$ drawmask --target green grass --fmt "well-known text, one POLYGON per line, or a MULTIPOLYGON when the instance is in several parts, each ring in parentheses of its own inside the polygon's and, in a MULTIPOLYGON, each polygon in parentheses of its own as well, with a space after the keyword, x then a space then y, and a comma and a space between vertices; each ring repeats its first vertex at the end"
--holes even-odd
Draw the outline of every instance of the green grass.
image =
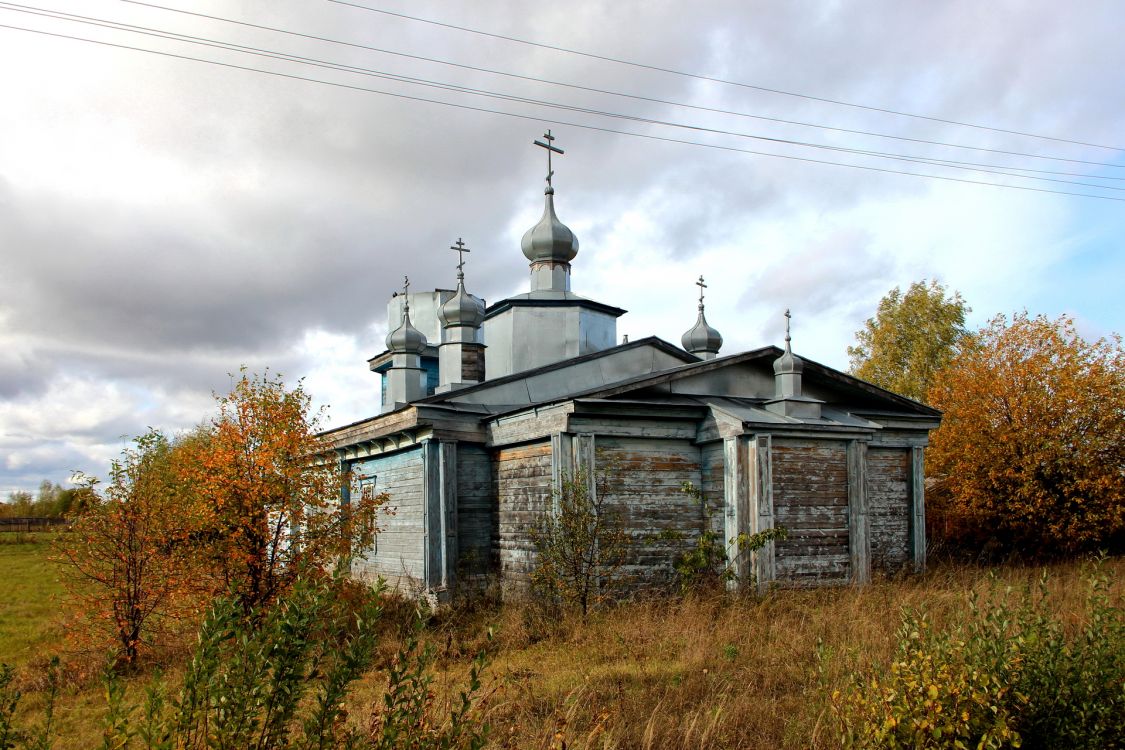
POLYGON ((62 588, 58 580, 55 564, 48 559, 53 533, 19 534, 20 540, 0 542, 0 661, 19 666, 36 657, 51 654, 61 635, 57 624, 61 603, 62 588))

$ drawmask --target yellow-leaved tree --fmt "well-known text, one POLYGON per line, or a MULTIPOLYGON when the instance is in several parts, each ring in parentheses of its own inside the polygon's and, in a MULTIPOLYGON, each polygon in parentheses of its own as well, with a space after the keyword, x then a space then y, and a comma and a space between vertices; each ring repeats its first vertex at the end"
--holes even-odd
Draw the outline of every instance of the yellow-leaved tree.
POLYGON ((860 378, 898 394, 920 401, 926 401, 927 392, 937 372, 948 364, 956 354, 965 335, 965 316, 970 310, 958 292, 948 293, 945 286, 935 281, 922 280, 911 284, 904 294, 897 286, 880 300, 876 315, 865 322, 864 327, 855 334, 857 345, 848 347, 850 372, 860 378))
POLYGON ((990 545, 995 551, 1033 557, 1047 557, 1101 548, 1121 549, 1125 543, 1125 357, 1120 336, 1089 342, 1077 334, 1072 318, 1052 320, 1023 312, 1009 321, 1002 315, 962 344, 962 351, 936 376, 928 401, 944 413, 942 426, 934 433, 927 455, 927 473, 938 482, 929 507, 942 532, 965 545, 990 545))

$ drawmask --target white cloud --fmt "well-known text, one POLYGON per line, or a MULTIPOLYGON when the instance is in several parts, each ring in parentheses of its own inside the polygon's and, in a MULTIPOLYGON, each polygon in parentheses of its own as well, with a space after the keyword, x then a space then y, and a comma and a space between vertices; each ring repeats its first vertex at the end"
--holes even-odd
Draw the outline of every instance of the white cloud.
MULTIPOLYGON (((419 288, 451 285, 454 259, 446 247, 460 235, 474 248, 467 271, 471 290, 493 301, 525 288, 527 273, 518 238, 539 217, 544 163, 529 141, 551 126, 568 153, 555 163, 559 213, 583 242, 574 269, 575 292, 631 310, 618 329, 634 338, 654 333, 674 342, 695 321, 695 278, 708 278, 707 317, 726 337, 724 352, 780 342, 784 307, 794 310, 794 343, 803 355, 841 367, 852 335, 887 290, 927 276, 962 291, 979 321, 1014 309, 1075 314, 1087 331, 1125 329, 1119 296, 1121 216, 1117 204, 948 183, 672 144, 460 110, 0 29, 0 66, 21 72, 0 82, 0 442, 0 488, 63 479, 71 467, 102 473, 122 439, 152 425, 175 431, 203 419, 240 365, 301 378, 337 424, 377 412, 379 384, 365 360, 380 350, 386 299, 407 272, 419 288)), ((555 44, 830 98, 1099 142, 1116 140, 1125 111, 1119 79, 1125 60, 1116 1, 1082 3, 1060 15, 1056 2, 930 3, 877 0, 864 6, 705 4, 686 14, 675 2, 634 7, 591 0, 527 11, 522 3, 412 3, 405 12, 555 44)), ((324 4, 211 0, 185 8, 339 39, 591 86, 769 116, 1125 165, 1122 153, 975 130, 630 68, 324 4)), ((762 135, 1088 174, 1092 166, 862 137, 544 86, 102 0, 59 0, 60 9, 485 88, 762 135)), ((547 117, 763 151, 807 153, 778 144, 563 113, 248 58, 243 64, 547 117)), ((180 52, 190 48, 8 12, 0 20, 180 52)), ((936 174, 937 168, 883 161, 883 167, 936 174)), ((233 53, 192 49, 190 53, 235 62, 233 53)), ((841 154, 815 152, 813 158, 850 160, 841 154)), ((1056 182, 1039 186, 1085 192, 1056 182)))

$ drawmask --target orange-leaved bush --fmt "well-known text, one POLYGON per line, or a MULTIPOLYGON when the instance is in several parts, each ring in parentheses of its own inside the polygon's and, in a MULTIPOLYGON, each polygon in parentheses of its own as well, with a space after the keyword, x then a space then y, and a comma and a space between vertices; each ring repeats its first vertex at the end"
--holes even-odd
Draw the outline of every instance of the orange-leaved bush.
POLYGON ((1098 548, 1120 549, 1125 543, 1125 357, 1120 336, 1089 342, 1079 336, 1071 318, 1030 317, 1026 312, 1014 315, 1011 321, 1000 315, 961 346, 962 350, 937 377, 927 400, 945 413, 941 428, 934 433, 927 457, 927 473, 938 483, 930 504, 935 517, 944 521, 934 530, 952 537, 952 541, 1030 557, 1065 555, 1098 548))
POLYGON ((311 407, 311 398, 300 384, 289 390, 279 377, 249 375, 244 371, 229 395, 218 398, 219 414, 185 445, 180 470, 192 489, 199 518, 199 540, 211 574, 217 578, 216 586, 234 595, 247 613, 273 602, 304 571, 329 568, 345 559, 356 544, 363 544, 374 531, 374 512, 384 497, 355 497, 350 505, 340 502, 350 479, 332 456, 326 456, 318 433, 320 414, 311 407))
POLYGON ((133 668, 145 651, 164 645, 197 614, 210 591, 202 591, 191 571, 193 526, 190 514, 184 514, 188 496, 173 467, 177 446, 158 431, 152 430, 136 439, 112 465, 106 489, 98 494, 94 478, 86 478, 82 485, 85 510, 76 516, 69 532, 59 535, 55 546, 63 583, 69 593, 70 637, 80 650, 99 652, 112 647, 117 669, 133 668))

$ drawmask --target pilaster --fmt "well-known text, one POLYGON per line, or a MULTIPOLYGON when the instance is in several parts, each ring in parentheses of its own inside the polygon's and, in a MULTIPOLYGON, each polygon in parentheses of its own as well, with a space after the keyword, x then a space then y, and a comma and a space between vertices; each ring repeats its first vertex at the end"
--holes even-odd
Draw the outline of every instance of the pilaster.
POLYGON ((423 457, 423 475, 424 541, 425 547, 423 580, 428 594, 440 602, 446 600, 455 584, 457 553, 457 443, 427 440, 422 443, 423 457))
POLYGON ((921 446, 911 447, 910 488, 911 505, 910 524, 910 540, 913 556, 914 568, 916 572, 924 572, 926 565, 927 549, 925 523, 925 505, 924 450, 921 446))
POLYGON ((866 486, 867 447, 865 442, 858 440, 849 440, 847 446, 848 506, 849 514, 848 523, 851 576, 854 583, 865 584, 870 582, 871 570, 870 541, 866 486))

